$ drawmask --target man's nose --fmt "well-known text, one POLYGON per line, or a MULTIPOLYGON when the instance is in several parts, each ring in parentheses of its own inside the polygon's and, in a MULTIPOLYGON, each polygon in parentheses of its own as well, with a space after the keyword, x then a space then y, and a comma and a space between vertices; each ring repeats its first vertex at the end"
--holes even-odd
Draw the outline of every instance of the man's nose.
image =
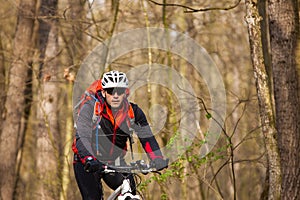
POLYGON ((114 98, 118 98, 119 96, 116 91, 115 93, 114 91, 113 96, 114 98))

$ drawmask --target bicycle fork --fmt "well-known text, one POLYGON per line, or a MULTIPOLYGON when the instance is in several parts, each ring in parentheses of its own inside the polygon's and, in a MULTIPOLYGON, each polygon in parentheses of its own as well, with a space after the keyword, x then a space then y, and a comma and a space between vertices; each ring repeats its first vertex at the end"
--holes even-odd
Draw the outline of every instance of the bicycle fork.
POLYGON ((133 195, 132 192, 130 185, 130 180, 128 179, 124 179, 122 185, 119 186, 110 196, 107 200, 114 200, 117 196, 117 200, 124 200, 128 199, 137 200, 141 200, 140 196, 138 195, 133 195))

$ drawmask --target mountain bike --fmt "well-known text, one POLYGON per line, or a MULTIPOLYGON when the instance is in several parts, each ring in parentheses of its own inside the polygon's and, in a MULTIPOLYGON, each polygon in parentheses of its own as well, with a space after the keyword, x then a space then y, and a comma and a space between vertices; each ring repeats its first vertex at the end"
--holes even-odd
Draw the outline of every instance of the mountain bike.
MULTIPOLYGON (((118 173, 131 174, 137 178, 138 177, 140 178, 139 174, 141 173, 145 175, 151 172, 154 173, 160 173, 154 168, 156 167, 152 164, 147 164, 142 160, 138 160, 138 161, 130 163, 130 165, 122 166, 114 166, 106 165, 104 171, 101 173, 118 173)), ((129 179, 127 175, 126 177, 124 177, 123 183, 115 190, 111 193, 107 199, 108 200, 139 200, 143 199, 141 195, 140 194, 136 194, 136 195, 132 194, 133 188, 131 188, 130 180, 129 179)))

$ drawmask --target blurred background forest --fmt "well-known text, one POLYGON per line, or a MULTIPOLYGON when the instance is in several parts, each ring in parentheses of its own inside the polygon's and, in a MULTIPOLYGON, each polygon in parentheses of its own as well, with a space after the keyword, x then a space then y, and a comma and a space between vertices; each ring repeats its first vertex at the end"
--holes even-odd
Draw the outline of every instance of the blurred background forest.
MULTIPOLYGON (((8 1, 0 0, 1 5, 0 12, 0 131, 0 156, 1 160, 0 173, 1 200, 12 199, 82 199, 73 175, 71 146, 74 134, 73 123, 73 88, 77 73, 84 60, 96 46, 106 41, 116 34, 137 28, 154 27, 171 29, 187 35, 204 48, 220 72, 226 91, 226 117, 218 122, 222 130, 219 138, 213 149, 204 157, 199 157, 199 150, 205 143, 208 127, 214 117, 211 105, 211 95, 208 90, 209 84, 193 67, 189 62, 172 53, 156 49, 138 49, 120 57, 106 67, 105 71, 114 69, 126 72, 143 64, 158 63, 172 68, 186 78, 193 89, 199 106, 200 119, 193 143, 161 176, 152 174, 144 176, 140 188, 146 199, 280 199, 296 199, 300 197, 299 148, 300 123, 298 74, 299 68, 296 64, 296 50, 299 24, 298 11, 298 1, 292 0, 286 1, 286 9, 277 10, 267 5, 284 5, 274 1, 201 1, 183 0, 179 1, 123 0, 26 0, 8 1), (284 20, 287 28, 282 30, 282 40, 276 35, 275 26, 267 25, 267 19, 284 20), (281 51, 277 51, 271 48, 283 49, 274 44, 280 44, 286 48, 281 51), (280 102, 291 102, 280 107, 280 102), (277 17, 285 14, 290 17, 277 17)), ((140 105, 152 124, 159 122, 162 114, 152 111, 153 105, 162 105, 165 109, 165 124, 156 136, 161 146, 165 146, 176 139, 180 122, 180 106, 176 97, 168 88, 150 84, 140 88, 130 95, 130 100, 140 105)), ((99 79, 104 71, 94 77, 99 79)), ((110 191, 107 187, 105 191, 106 196, 110 191)), ((136 70, 134 76, 141 76, 136 70)))

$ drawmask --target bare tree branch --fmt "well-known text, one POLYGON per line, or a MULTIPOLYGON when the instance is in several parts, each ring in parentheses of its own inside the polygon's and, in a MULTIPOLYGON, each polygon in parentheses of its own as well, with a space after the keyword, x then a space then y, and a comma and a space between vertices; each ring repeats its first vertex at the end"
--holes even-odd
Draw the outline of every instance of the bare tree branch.
POLYGON ((232 5, 231 5, 227 7, 216 7, 202 8, 198 9, 194 8, 184 5, 180 4, 166 3, 161 3, 151 0, 147 0, 150 2, 156 5, 163 6, 176 7, 180 7, 186 9, 185 13, 200 12, 216 10, 230 10, 235 8, 240 4, 241 0, 239 0, 232 5))

